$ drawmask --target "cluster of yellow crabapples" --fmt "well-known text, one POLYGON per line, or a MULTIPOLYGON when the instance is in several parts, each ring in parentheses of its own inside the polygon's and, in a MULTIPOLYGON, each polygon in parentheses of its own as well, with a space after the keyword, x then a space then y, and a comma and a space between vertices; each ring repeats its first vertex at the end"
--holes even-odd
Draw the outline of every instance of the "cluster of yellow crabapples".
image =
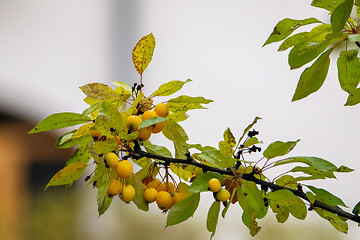
MULTIPOLYGON (((145 182, 143 181, 145 185, 144 198, 147 203, 151 203, 156 202, 158 208, 164 211, 168 210, 176 203, 182 200, 191 194, 190 192, 182 191, 171 182, 167 181, 162 181, 157 178, 147 178, 145 182)), ((129 184, 124 184, 126 180, 122 181, 122 179, 127 179, 132 175, 133 171, 132 163, 128 160, 124 160, 118 161, 118 155, 112 152, 105 154, 105 158, 106 165, 110 168, 114 168, 119 179, 121 180, 114 179, 110 182, 107 193, 112 196, 119 196, 124 202, 129 203, 134 199, 135 193, 135 188, 129 184)), ((222 202, 226 202, 230 197, 230 192, 222 187, 220 181, 216 178, 214 178, 209 181, 209 190, 214 192, 215 199, 222 202)))
MULTIPOLYGON (((107 190, 107 193, 112 196, 119 196, 124 202, 129 203, 135 198, 135 188, 126 181, 133 174, 133 165, 129 160, 121 159, 119 162, 119 157, 115 152, 110 152, 104 155, 105 164, 108 168, 112 168, 116 171, 117 178, 111 180, 107 190)), ((173 182, 166 181, 151 177, 143 180, 145 185, 144 198, 147 203, 151 203, 156 202, 159 209, 166 211, 170 209, 174 204, 182 200, 192 193, 185 191, 180 191, 178 187, 180 185, 175 186, 173 182)), ((164 122, 157 123, 155 125, 140 129, 139 126, 141 122, 154 117, 167 117, 169 110, 165 103, 159 103, 152 109, 145 110, 142 116, 136 115, 132 115, 126 118, 125 124, 129 130, 129 133, 137 131, 139 132, 137 139, 141 141, 145 141, 150 138, 151 134, 161 132, 164 127, 164 122)), ((214 178, 209 181, 209 190, 213 192, 216 200, 223 202, 225 202, 230 198, 230 194, 228 190, 222 188, 220 181, 216 178, 214 178)))

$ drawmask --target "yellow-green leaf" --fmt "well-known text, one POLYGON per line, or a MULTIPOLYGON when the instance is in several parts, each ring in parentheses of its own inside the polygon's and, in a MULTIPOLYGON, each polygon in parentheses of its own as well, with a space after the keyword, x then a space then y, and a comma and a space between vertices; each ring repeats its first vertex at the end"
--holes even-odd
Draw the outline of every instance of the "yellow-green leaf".
POLYGON ((51 115, 47 117, 41 121, 30 131, 29 130, 29 134, 42 132, 57 129, 73 126, 80 124, 87 123, 91 121, 91 118, 88 117, 78 113, 66 112, 62 112, 64 113, 56 113, 51 115))
POLYGON ((158 96, 168 96, 178 91, 182 88, 184 84, 193 81, 189 79, 185 80, 187 81, 182 81, 176 80, 168 82, 163 84, 152 94, 151 93, 151 97, 158 96))
POLYGON ((141 38, 135 46, 132 53, 132 57, 135 68, 140 75, 142 75, 146 68, 149 64, 151 62, 155 46, 155 39, 152 33, 149 34, 141 38))
POLYGON ((342 218, 335 214, 319 208, 314 208, 315 212, 321 217, 329 221, 332 225, 334 227, 339 231, 345 233, 349 232, 348 231, 348 224, 342 218))
POLYGON ((59 186, 73 183, 74 181, 78 180, 86 168, 88 164, 81 162, 77 162, 69 165, 65 167, 55 174, 51 179, 47 185, 46 184, 45 191, 48 187, 53 186, 59 186))
POLYGON ((211 231, 211 238, 213 237, 215 233, 218 220, 220 208, 220 202, 215 200, 209 209, 207 217, 207 229, 210 233, 211 231))

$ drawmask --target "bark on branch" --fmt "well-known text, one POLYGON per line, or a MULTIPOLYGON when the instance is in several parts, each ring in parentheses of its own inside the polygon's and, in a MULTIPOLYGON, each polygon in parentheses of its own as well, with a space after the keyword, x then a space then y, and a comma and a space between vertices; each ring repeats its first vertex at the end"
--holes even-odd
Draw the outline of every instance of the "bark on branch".
POLYGON ((320 208, 355 222, 360 223, 360 216, 358 215, 347 212, 338 207, 331 206, 317 200, 312 204, 304 192, 300 189, 292 189, 282 186, 278 185, 274 183, 262 180, 257 178, 252 174, 244 174, 237 172, 233 169, 222 169, 209 166, 196 161, 188 154, 186 159, 171 158, 150 153, 141 150, 140 147, 135 147, 134 151, 129 156, 135 159, 139 159, 143 157, 160 160, 169 163, 175 163, 188 164, 202 168, 204 172, 208 172, 207 171, 219 173, 224 175, 235 176, 235 174, 245 180, 250 181, 269 189, 273 191, 284 189, 291 191, 295 195, 304 200, 310 203, 311 208, 320 208))

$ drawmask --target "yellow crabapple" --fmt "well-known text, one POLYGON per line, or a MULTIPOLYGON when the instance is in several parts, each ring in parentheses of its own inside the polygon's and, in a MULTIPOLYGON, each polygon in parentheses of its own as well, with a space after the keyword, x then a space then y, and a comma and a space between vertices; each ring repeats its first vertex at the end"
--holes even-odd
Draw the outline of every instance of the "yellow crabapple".
POLYGON ((157 114, 158 116, 163 117, 167 117, 167 116, 169 112, 169 110, 166 104, 164 103, 160 103, 156 105, 154 109, 154 110, 157 114))
POLYGON ((123 160, 118 162, 115 168, 117 175, 121 178, 126 178, 130 177, 133 172, 133 167, 132 163, 128 160, 123 160))

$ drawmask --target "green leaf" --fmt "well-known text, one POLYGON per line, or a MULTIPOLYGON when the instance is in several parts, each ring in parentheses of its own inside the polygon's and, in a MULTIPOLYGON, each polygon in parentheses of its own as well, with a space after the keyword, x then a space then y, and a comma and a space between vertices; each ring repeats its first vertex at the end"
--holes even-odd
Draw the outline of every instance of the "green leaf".
POLYGON ((306 195, 311 204, 313 204, 315 202, 316 198, 316 196, 311 192, 306 192, 306 195))
POLYGON ((88 144, 80 144, 76 150, 73 153, 69 159, 66 163, 66 165, 69 165, 73 163, 78 162, 88 163, 91 158, 91 154, 89 151, 89 149, 88 144))
POLYGON ((164 117, 152 117, 154 118, 150 118, 145 120, 141 122, 138 128, 139 130, 143 128, 149 127, 161 122, 167 121, 168 119, 164 117))
POLYGON ((324 171, 320 170, 313 166, 307 167, 303 167, 297 166, 290 170, 292 172, 302 172, 311 176, 302 176, 296 177, 297 182, 298 181, 309 180, 321 179, 330 178, 335 178, 335 176, 333 172, 331 171, 324 171))
POLYGON ((99 216, 106 212, 106 211, 109 207, 112 201, 112 196, 109 196, 109 194, 107 192, 108 187, 111 181, 111 179, 107 177, 105 182, 98 188, 97 197, 98 210, 99 216))
POLYGON ((223 177, 221 174, 212 172, 206 172, 196 177, 192 183, 189 188, 189 191, 196 192, 205 192, 209 191, 209 187, 208 182, 211 180, 209 179, 216 178, 220 180, 218 181, 222 181, 223 177))
POLYGON ((244 142, 243 146, 245 147, 243 148, 247 148, 253 146, 253 145, 263 143, 262 141, 259 141, 257 137, 252 137, 250 138, 244 142))
POLYGON ((329 221, 332 225, 334 227, 339 231, 345 233, 349 232, 348 231, 348 225, 342 218, 335 214, 319 208, 314 208, 315 212, 321 217, 329 221))
POLYGON ((209 209, 207 217, 207 230, 212 233, 210 240, 215 234, 216 228, 218 220, 220 208, 220 202, 216 201, 215 200, 209 209))
POLYGON ((292 101, 296 101, 306 97, 312 93, 317 92, 323 84, 327 75, 330 63, 330 55, 333 49, 329 49, 320 56, 310 67, 306 68, 302 74, 301 73, 300 79, 297 85, 292 101))
POLYGON ((138 208, 139 209, 144 211, 148 211, 149 209, 149 208, 148 204, 144 198, 145 186, 142 182, 134 173, 130 179, 130 184, 134 187, 135 191, 135 195, 133 201, 138 208))
POLYGON ((172 206, 167 217, 166 227, 170 226, 175 225, 184 221, 193 216, 198 206, 200 199, 200 193, 194 193, 189 196, 181 201, 177 202, 176 204, 172 206))
POLYGON ((347 103, 346 101, 345 106, 353 106, 359 103, 360 103, 360 88, 356 88, 358 89, 353 90, 349 95, 347 99, 347 103))
POLYGON ((300 140, 296 140, 298 141, 292 141, 286 142, 278 141, 271 143, 263 153, 263 156, 268 159, 274 158, 275 157, 282 156, 290 152, 296 145, 300 140))
POLYGON ((273 31, 266 41, 263 46, 264 46, 271 43, 280 41, 284 39, 290 35, 293 31, 302 26, 303 26, 314 23, 321 23, 320 21, 315 18, 309 18, 301 20, 298 20, 286 18, 277 23, 273 30, 273 31))
POLYGON ((169 109, 171 112, 175 113, 179 112, 184 113, 189 110, 196 109, 203 109, 205 108, 201 105, 204 104, 208 104, 212 102, 213 102, 213 100, 202 98, 204 97, 192 97, 184 95, 181 95, 181 96, 168 100, 167 105, 169 109))
POLYGON ((53 176, 47 185, 46 184, 45 191, 48 187, 53 186, 57 186, 70 184, 79 179, 82 174, 85 170, 87 166, 87 164, 82 162, 78 162, 70 164, 62 169, 53 176))
POLYGON ((111 138, 104 141, 98 141, 94 143, 93 148, 95 153, 99 155, 100 154, 106 154, 106 153, 114 151, 118 145, 118 143, 115 138, 111 138))
POLYGON ((292 157, 282 160, 280 160, 275 163, 275 166, 292 163, 297 163, 297 162, 306 164, 310 166, 313 166, 318 169, 324 171, 336 171, 337 169, 337 167, 335 165, 328 161, 321 158, 315 157, 297 156, 299 157, 292 157))
POLYGON ((182 88, 184 84, 193 81, 190 79, 185 80, 187 81, 180 81, 176 80, 168 82, 163 84, 152 94, 151 93, 151 97, 158 96, 168 96, 178 91, 182 88))
POLYGON ((296 180, 293 176, 289 175, 284 175, 282 176, 278 179, 276 180, 276 184, 280 186, 282 186, 292 189, 297 189, 297 185, 298 185, 296 180))
POLYGON ((325 9, 329 11, 333 11, 337 6, 345 1, 346 0, 340 0, 336 1, 330 0, 313 0, 311 4, 311 6, 312 6, 325 9))
POLYGON ((282 51, 287 50, 287 49, 292 47, 304 41, 310 37, 311 36, 309 32, 299 32, 301 33, 293 34, 295 35, 289 37, 283 41, 281 45, 279 46, 278 51, 282 51))
POLYGON ((360 62, 358 56, 358 50, 356 49, 352 49, 354 50, 344 51, 341 52, 337 62, 338 72, 338 76, 341 87, 345 92, 350 93, 354 91, 357 87, 359 85, 360 79, 360 62))
POLYGON ((253 236, 254 236, 260 231, 260 227, 258 225, 258 221, 257 223, 255 215, 257 213, 255 212, 252 214, 246 213, 248 212, 243 212, 242 216, 242 220, 244 224, 248 227, 250 231, 250 235, 253 236))
POLYGON ((212 147, 208 146, 209 147, 204 147, 203 150, 198 156, 204 160, 209 163, 213 166, 219 168, 227 168, 232 167, 237 160, 237 159, 223 155, 220 151, 212 147))
POLYGON ((337 206, 341 206, 346 207, 346 206, 342 200, 336 196, 335 196, 329 192, 323 189, 314 187, 315 186, 306 185, 316 196, 316 200, 318 200, 328 205, 336 207, 337 206))
POLYGON ((232 206, 232 202, 235 196, 236 194, 237 196, 237 192, 235 187, 232 191, 230 198, 222 212, 222 214, 221 214, 224 219, 225 217, 225 216, 230 206, 231 204, 232 206))
POLYGON ((313 60, 323 52, 334 40, 330 39, 326 39, 327 34, 332 31, 331 25, 327 24, 323 24, 318 26, 311 30, 310 35, 306 40, 294 46, 289 53, 288 58, 288 63, 291 69, 295 69, 299 68, 313 60))
POLYGON ((70 148, 78 145, 83 144, 89 143, 92 139, 91 134, 89 133, 87 134, 85 134, 77 138, 66 138, 69 136, 66 136, 66 135, 61 138, 60 142, 57 141, 55 145, 56 148, 70 148))
POLYGON ((223 135, 224 137, 224 141, 220 141, 218 145, 219 145, 219 149, 222 154, 228 157, 229 157, 233 156, 234 152, 234 149, 232 149, 236 146, 236 142, 235 138, 229 128, 227 128, 224 133, 223 135))
POLYGON ((132 57, 135 68, 140 75, 143 73, 149 64, 151 62, 155 46, 155 39, 152 33, 150 33, 139 40, 135 46, 132 53, 132 57))
POLYGON ((353 214, 358 215, 360 214, 360 200, 355 206, 352 211, 353 214))
POLYGON ((164 122, 164 127, 162 131, 165 137, 172 141, 174 145, 175 149, 175 157, 184 159, 186 158, 185 153, 188 152, 188 144, 185 142, 189 139, 185 131, 179 124, 172 120, 169 120, 164 122))
POLYGON ((334 10, 331 15, 330 21, 333 29, 333 32, 339 32, 343 29, 346 22, 349 18, 354 4, 354 0, 345 0, 344 2, 337 6, 334 10))
POLYGON ((335 171, 338 172, 351 172, 355 170, 353 169, 352 169, 342 165, 343 166, 341 166, 335 171))
POLYGON ((262 191, 258 189, 257 185, 253 182, 249 181, 245 181, 245 182, 242 186, 242 192, 245 198, 245 200, 248 205, 249 206, 256 211, 256 218, 260 219, 266 216, 268 208, 266 207, 264 203, 262 191))
POLYGON ((100 108, 103 103, 104 102, 98 102, 92 105, 88 108, 83 111, 82 114, 84 117, 87 116, 91 115, 92 113, 100 108))
POLYGON ((91 121, 91 118, 87 117, 84 117, 82 114, 69 112, 65 112, 61 113, 56 113, 49 116, 44 119, 37 124, 29 133, 29 134, 42 132, 57 129, 73 126, 80 124, 87 123, 91 121))
POLYGON ((280 190, 278 190, 274 192, 270 192, 267 196, 269 197, 269 204, 271 207, 273 211, 277 208, 283 209, 284 212, 288 211, 296 218, 303 220, 306 218, 307 213, 307 209, 305 204, 301 199, 294 195, 291 191, 284 189, 280 190))
POLYGON ((147 152, 155 154, 161 156, 172 158, 172 155, 170 151, 166 147, 152 144, 150 141, 147 141, 143 143, 143 145, 145 148, 147 152))

